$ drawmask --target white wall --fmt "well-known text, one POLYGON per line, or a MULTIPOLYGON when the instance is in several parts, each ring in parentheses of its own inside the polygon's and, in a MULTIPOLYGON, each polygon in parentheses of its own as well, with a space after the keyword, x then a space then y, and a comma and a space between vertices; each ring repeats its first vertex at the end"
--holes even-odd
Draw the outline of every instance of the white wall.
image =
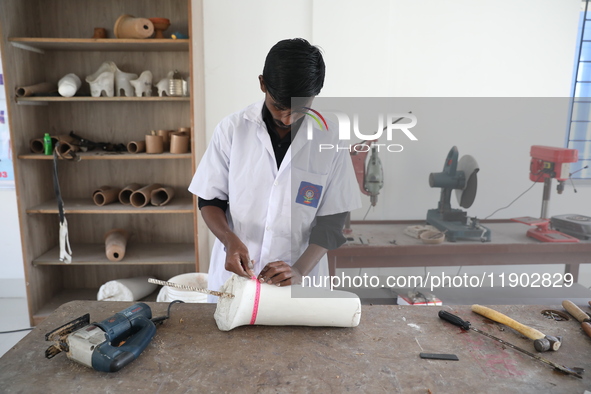
MULTIPOLYGON (((261 71, 266 53, 274 43, 284 38, 300 36, 323 48, 327 69, 325 86, 321 95, 325 97, 569 97, 570 91, 581 2, 577 0, 502 0, 483 2, 468 0, 357 0, 259 1, 244 3, 214 0, 204 0, 206 106, 207 138, 222 117, 262 98, 256 78, 261 71)), ((474 155, 481 166, 478 197, 468 214, 482 217, 507 204, 528 187, 529 147, 533 144, 563 146, 565 139, 566 111, 563 116, 537 117, 528 124, 513 128, 490 124, 484 114, 472 113, 473 130, 468 127, 443 137, 432 126, 412 149, 413 154, 398 156, 381 155, 388 175, 377 206, 367 219, 423 219, 427 209, 436 207, 440 192, 427 186, 428 173, 441 171, 445 157, 452 145, 457 145, 461 154, 474 155)), ((550 205, 550 214, 574 212, 591 216, 591 187, 582 185, 575 195, 569 187, 561 197, 553 192, 550 205)), ((542 185, 538 185, 510 208, 497 214, 492 218, 507 218, 526 215, 539 216, 542 196, 542 185)), ((370 202, 364 197, 364 207, 353 214, 353 220, 362 218, 370 202)))
POLYGON ((311 39, 312 25, 310 0, 294 2, 288 1, 253 0, 246 2, 227 0, 203 0, 204 22, 205 91, 206 105, 206 126, 208 141, 218 121, 224 117, 263 97, 259 87, 258 75, 262 74, 265 58, 268 51, 274 44, 282 39, 296 37, 311 39))
POLYGON ((313 41, 325 48, 328 67, 327 82, 322 94, 328 96, 464 97, 550 96, 569 97, 580 4, 580 0, 499 0, 486 2, 467 0, 376 0, 369 1, 349 0, 341 1, 317 0, 313 2, 313 41))

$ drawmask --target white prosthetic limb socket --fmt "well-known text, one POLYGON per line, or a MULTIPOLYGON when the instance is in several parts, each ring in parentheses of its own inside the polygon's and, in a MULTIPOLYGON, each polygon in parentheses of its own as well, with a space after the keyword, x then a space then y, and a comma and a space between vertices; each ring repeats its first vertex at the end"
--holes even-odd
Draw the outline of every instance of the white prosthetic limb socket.
POLYGON ((73 73, 69 73, 63 77, 58 81, 58 91, 61 96, 66 97, 73 97, 81 86, 81 81, 79 77, 73 73))
POLYGON ((233 294, 235 298, 225 297, 218 298, 217 306, 214 316, 218 328, 223 331, 228 331, 236 327, 248 324, 282 326, 288 325, 311 326, 348 327, 355 327, 359 324, 361 313, 361 304, 358 296, 353 293, 342 291, 333 291, 322 288, 303 288, 298 285, 280 287, 259 282, 255 279, 247 279, 233 274, 222 287, 220 291, 233 294))

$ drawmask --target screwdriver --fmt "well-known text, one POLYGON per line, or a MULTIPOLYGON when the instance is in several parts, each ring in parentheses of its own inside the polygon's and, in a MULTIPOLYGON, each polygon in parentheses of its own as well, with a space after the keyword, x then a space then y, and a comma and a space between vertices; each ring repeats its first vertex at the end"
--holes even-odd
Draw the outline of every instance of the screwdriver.
POLYGON ((552 367, 560 372, 582 378, 583 368, 569 368, 555 363, 532 353, 509 343, 499 338, 478 329, 471 327, 471 322, 463 320, 458 316, 443 310, 439 310, 438 314, 440 318, 453 324, 465 330, 472 330, 486 336, 527 355, 552 367))

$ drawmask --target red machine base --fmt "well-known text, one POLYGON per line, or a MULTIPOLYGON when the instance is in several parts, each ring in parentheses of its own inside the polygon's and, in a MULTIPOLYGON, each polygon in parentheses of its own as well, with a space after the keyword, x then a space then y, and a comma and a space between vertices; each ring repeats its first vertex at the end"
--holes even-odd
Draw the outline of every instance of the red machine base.
POLYGON ((512 218, 511 220, 514 221, 532 226, 536 226, 536 228, 532 228, 527 231, 527 236, 543 242, 553 242, 566 243, 579 242, 579 239, 576 238, 558 231, 549 229, 550 222, 548 219, 544 219, 529 217, 512 218))
POLYGON ((579 239, 576 238, 558 231, 548 229, 543 231, 539 228, 532 228, 527 231, 527 236, 538 240, 544 242, 568 242, 570 243, 575 242, 579 242, 579 239))

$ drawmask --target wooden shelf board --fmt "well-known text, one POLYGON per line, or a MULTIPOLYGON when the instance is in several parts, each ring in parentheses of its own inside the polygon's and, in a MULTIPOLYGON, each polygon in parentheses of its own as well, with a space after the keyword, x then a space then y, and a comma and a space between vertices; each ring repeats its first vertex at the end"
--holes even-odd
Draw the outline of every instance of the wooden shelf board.
POLYGON ((140 244, 128 243, 123 260, 116 262, 109 261, 105 256, 105 244, 76 244, 72 245, 72 263, 66 264, 59 260, 59 245, 33 260, 33 265, 59 265, 63 266, 78 265, 161 265, 188 264, 195 265, 195 251, 193 243, 147 244, 140 244))
MULTIPOLYGON (((166 153, 158 154, 153 154, 141 153, 135 154, 124 152, 112 152, 91 151, 87 152, 77 152, 77 156, 82 160, 151 160, 174 159, 191 159, 191 153, 181 154, 166 153)), ((32 153, 28 153, 26 154, 18 155, 18 159, 33 160, 53 160, 53 155, 48 155, 32 153)))
MULTIPOLYGON (((126 205, 116 202, 103 206, 98 206, 94 204, 91 198, 86 199, 82 198, 78 199, 64 199, 64 205, 65 213, 70 214, 160 214, 193 213, 193 202, 191 198, 174 199, 168 204, 164 206, 155 206, 149 205, 141 208, 137 208, 130 205, 126 205)), ((57 203, 55 200, 50 200, 26 210, 27 214, 58 214, 57 203)))
POLYGON ((75 300, 97 300, 98 289, 69 289, 62 291, 53 297, 38 310, 33 312, 33 317, 35 324, 39 324, 44 319, 57 309, 57 308, 65 303, 75 300))
MULTIPOLYGON (((53 297, 37 311, 34 313, 33 318, 36 322, 38 324, 44 319, 46 318, 53 312, 62 305, 68 302, 79 300, 91 300, 96 301, 99 288, 83 288, 81 289, 65 289, 63 290, 53 297)), ((156 301, 160 288, 159 288, 147 296, 137 301, 150 302, 156 301)))
POLYGON ((14 37, 7 40, 15 46, 26 50, 49 51, 116 51, 137 52, 158 51, 189 52, 189 39, 118 39, 114 38, 110 39, 74 38, 45 38, 23 37, 14 37))
POLYGON ((182 96, 178 97, 174 96, 168 97, 170 96, 130 97, 116 97, 118 96, 110 97, 102 97, 80 96, 69 97, 55 96, 31 96, 27 97, 16 97, 17 103, 25 104, 30 103, 66 102, 190 102, 190 96, 182 96))

